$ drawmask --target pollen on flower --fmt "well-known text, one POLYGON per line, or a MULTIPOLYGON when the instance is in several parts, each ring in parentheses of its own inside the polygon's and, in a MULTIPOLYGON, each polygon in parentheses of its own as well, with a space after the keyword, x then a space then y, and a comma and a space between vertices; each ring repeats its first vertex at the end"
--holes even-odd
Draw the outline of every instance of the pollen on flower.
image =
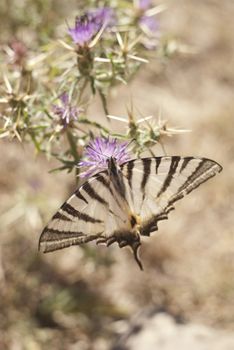
POLYGON ((85 160, 81 161, 78 165, 81 167, 88 167, 87 171, 81 173, 81 176, 84 177, 92 175, 100 171, 106 170, 108 168, 107 161, 110 157, 114 157, 118 165, 120 165, 129 160, 130 160, 130 155, 127 150, 128 142, 122 142, 114 138, 106 138, 98 137, 91 141, 87 146, 84 155, 85 160))

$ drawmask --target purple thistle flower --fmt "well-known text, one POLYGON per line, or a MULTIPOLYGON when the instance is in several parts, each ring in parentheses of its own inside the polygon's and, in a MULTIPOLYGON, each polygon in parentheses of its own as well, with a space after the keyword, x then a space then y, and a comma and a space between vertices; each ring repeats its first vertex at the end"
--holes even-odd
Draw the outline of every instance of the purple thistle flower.
POLYGON ((150 0, 138 0, 138 8, 137 6, 139 13, 138 22, 144 31, 145 30, 149 34, 153 34, 158 30, 159 26, 158 27, 158 22, 153 15, 150 15, 146 12, 151 8, 152 4, 152 1, 150 0))
POLYGON ((91 17, 93 17, 93 20, 99 27, 100 30, 103 25, 106 26, 111 26, 115 24, 115 17, 113 9, 108 7, 104 7, 95 10, 91 10, 88 12, 91 17))
POLYGON ((139 21, 140 25, 144 28, 144 27, 149 31, 152 33, 156 32, 159 28, 158 22, 154 17, 150 16, 142 15, 139 21))
POLYGON ((112 25, 114 20, 114 13, 112 9, 107 7, 103 7, 95 10, 91 10, 87 12, 82 16, 76 18, 75 27, 73 28, 69 28, 68 32, 72 38, 75 44, 77 44, 82 47, 87 45, 103 26, 112 25))
POLYGON ((150 0, 139 0, 138 5, 139 9, 143 10, 144 11, 145 11, 150 8, 151 4, 152 6, 152 1, 150 0))
POLYGON ((115 158, 118 165, 120 165, 129 160, 130 160, 130 156, 126 149, 128 145, 128 142, 121 142, 114 138, 112 139, 108 137, 108 138, 97 137, 97 138, 91 141, 87 146, 84 155, 87 159, 87 160, 82 161, 77 164, 81 167, 90 167, 87 171, 81 174, 82 177, 93 175, 98 172, 105 170, 108 168, 107 160, 111 157, 115 158))
POLYGON ((89 43, 93 37, 98 31, 98 27, 95 22, 94 22, 90 20, 88 15, 86 14, 81 17, 77 17, 76 19, 75 26, 74 28, 69 28, 69 30, 68 31, 74 42, 80 46, 84 46, 89 43))
POLYGON ((76 107, 71 105, 70 103, 68 94, 65 91, 64 93, 60 95, 59 100, 60 98, 61 104, 59 105, 52 105, 53 111, 60 119, 60 121, 64 128, 71 124, 71 122, 78 119, 79 114, 81 111, 81 109, 79 109, 76 107))

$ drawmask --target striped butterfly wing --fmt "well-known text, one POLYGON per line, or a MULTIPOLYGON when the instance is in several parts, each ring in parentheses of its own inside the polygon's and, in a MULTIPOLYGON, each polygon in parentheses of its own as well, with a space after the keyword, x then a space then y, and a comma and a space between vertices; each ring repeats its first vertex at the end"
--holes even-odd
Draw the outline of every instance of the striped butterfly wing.
POLYGON ((221 166, 213 160, 203 158, 183 157, 176 156, 170 157, 164 157, 146 158, 133 160, 126 163, 121 166, 126 184, 130 189, 130 194, 133 207, 136 215, 139 215, 141 219, 140 234, 144 236, 149 236, 151 232, 158 230, 157 223, 161 220, 167 219, 169 212, 174 209, 174 203, 192 191, 204 182, 215 175, 222 170, 221 166))
POLYGON ((107 171, 103 171, 93 176, 74 192, 74 194, 63 204, 44 229, 39 240, 39 249, 42 249, 44 253, 62 249, 74 245, 78 245, 95 240, 99 243, 105 243, 108 245, 113 243, 117 240, 113 237, 113 233, 120 230, 124 231, 126 223, 128 220, 128 203, 121 198, 110 181, 109 175, 107 171))
POLYGON ((64 248, 73 245, 77 245, 91 241, 99 238, 103 235, 108 217, 109 209, 109 205, 106 199, 109 197, 109 183, 107 170, 92 177, 79 188, 74 193, 61 207, 44 229, 40 237, 39 244, 39 249, 43 249, 43 252, 48 252, 64 248))

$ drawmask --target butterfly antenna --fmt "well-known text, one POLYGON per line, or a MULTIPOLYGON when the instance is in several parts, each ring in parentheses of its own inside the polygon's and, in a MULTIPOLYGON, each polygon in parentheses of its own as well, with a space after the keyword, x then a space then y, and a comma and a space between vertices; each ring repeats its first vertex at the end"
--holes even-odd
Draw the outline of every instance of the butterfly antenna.
POLYGON ((139 267, 142 271, 144 270, 143 267, 142 262, 140 260, 138 253, 139 248, 141 244, 140 242, 134 242, 136 243, 132 245, 132 249, 133 251, 134 257, 139 267))

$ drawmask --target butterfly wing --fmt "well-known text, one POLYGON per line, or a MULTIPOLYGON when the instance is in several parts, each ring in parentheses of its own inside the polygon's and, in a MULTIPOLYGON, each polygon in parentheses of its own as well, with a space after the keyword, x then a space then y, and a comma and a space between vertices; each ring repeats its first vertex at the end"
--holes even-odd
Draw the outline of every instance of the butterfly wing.
POLYGON ((56 214, 52 218, 41 234, 39 242, 39 249, 43 249, 43 252, 48 252, 63 248, 88 242, 102 237, 106 228, 106 224, 109 211, 108 173, 105 171, 92 177, 79 188, 74 193, 60 208, 56 214))
POLYGON ((149 237, 150 233, 158 229, 157 224, 161 220, 167 219, 169 212, 174 209, 173 204, 177 201, 222 170, 221 166, 213 160, 203 158, 185 157, 174 156, 172 157, 162 157, 144 158, 130 161, 122 165, 122 171, 125 178, 126 186, 129 186, 131 190, 131 198, 136 215, 140 215, 141 221, 140 234, 149 237))

